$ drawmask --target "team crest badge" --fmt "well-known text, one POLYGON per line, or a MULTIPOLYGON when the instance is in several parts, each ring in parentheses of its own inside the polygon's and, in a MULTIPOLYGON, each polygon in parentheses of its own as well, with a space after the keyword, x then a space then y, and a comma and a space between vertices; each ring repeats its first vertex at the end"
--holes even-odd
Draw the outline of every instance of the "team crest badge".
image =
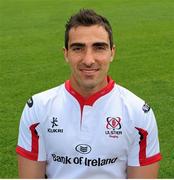
POLYGON ((121 122, 121 118, 119 117, 114 118, 112 117, 107 117, 106 120, 106 129, 105 134, 112 138, 118 138, 121 134, 122 136, 122 132, 121 127, 122 129, 121 122))

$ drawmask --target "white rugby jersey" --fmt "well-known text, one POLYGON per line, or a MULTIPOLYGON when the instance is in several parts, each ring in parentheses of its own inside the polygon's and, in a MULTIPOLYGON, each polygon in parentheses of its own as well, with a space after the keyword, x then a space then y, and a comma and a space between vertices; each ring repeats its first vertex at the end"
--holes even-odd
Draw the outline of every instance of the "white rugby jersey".
POLYGON ((127 166, 142 166, 151 164, 161 159, 156 121, 152 109, 141 99, 126 89, 118 85, 110 78, 108 78, 108 85, 98 92, 94 94, 86 100, 71 87, 69 80, 57 87, 35 95, 28 101, 23 111, 20 123, 18 143, 16 150, 17 153, 29 159, 37 161, 47 161, 46 174, 47 178, 100 178, 98 179, 107 178, 127 178, 126 174, 127 166))

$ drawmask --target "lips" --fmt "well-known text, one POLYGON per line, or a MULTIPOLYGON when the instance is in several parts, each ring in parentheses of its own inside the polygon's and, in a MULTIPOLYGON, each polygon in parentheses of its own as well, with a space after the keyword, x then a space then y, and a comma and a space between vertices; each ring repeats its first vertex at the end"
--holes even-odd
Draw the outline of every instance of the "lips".
POLYGON ((90 69, 92 68, 88 69, 84 68, 85 69, 80 69, 81 72, 87 75, 91 75, 97 72, 98 71, 100 70, 98 68, 92 69, 94 68, 90 69))
POLYGON ((91 72, 100 70, 98 69, 80 69, 80 71, 91 72))

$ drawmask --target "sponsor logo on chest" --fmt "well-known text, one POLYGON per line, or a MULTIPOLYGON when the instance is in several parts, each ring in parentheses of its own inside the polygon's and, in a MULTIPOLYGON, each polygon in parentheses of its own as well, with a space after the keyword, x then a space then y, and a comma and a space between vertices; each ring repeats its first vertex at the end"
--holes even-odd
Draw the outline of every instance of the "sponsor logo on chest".
POLYGON ((87 166, 104 166, 109 164, 113 164, 116 163, 117 159, 118 159, 117 157, 109 158, 101 158, 99 157, 94 159, 90 159, 86 157, 80 156, 81 157, 76 156, 78 157, 61 156, 54 154, 50 154, 52 155, 52 159, 55 163, 56 162, 64 164, 73 164, 87 166))

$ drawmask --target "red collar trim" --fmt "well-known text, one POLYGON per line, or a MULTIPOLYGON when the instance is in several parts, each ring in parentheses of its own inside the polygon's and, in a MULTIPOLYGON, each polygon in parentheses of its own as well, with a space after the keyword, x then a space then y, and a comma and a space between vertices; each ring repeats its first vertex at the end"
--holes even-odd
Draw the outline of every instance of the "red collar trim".
POLYGON ((108 82, 107 86, 102 89, 99 91, 90 96, 88 99, 86 99, 82 96, 75 90, 72 87, 70 83, 70 80, 67 80, 65 83, 65 87, 68 92, 73 96, 74 96, 79 103, 81 107, 81 108, 85 105, 87 105, 92 106, 96 100, 110 92, 113 88, 115 83, 111 78, 111 77, 108 76, 107 78, 108 82))

